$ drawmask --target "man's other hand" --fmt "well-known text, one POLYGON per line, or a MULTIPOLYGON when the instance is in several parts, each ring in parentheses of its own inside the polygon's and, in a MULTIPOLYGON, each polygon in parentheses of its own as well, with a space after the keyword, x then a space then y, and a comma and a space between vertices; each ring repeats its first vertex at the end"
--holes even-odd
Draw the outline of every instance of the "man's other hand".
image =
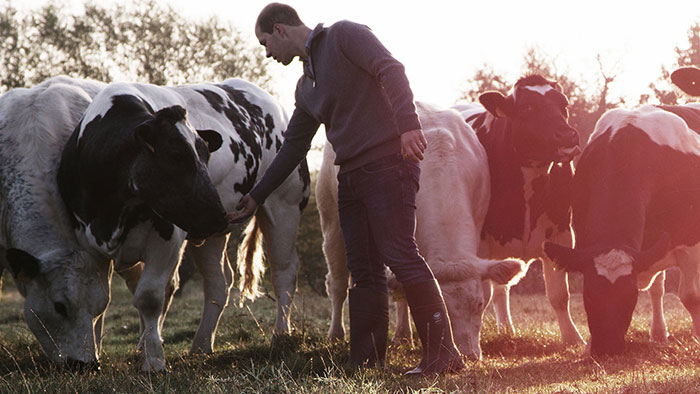
POLYGON ((423 153, 427 147, 427 141, 421 129, 415 129, 401 134, 401 153, 405 159, 409 159, 415 162, 418 162, 424 159, 423 153))

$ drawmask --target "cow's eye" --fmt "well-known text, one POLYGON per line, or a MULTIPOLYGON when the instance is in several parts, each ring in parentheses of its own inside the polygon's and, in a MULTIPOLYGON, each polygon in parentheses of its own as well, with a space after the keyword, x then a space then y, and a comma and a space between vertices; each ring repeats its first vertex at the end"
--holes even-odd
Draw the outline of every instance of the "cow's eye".
POLYGON ((61 302, 55 302, 54 305, 55 311, 60 315, 67 318, 68 314, 67 308, 65 304, 61 302))

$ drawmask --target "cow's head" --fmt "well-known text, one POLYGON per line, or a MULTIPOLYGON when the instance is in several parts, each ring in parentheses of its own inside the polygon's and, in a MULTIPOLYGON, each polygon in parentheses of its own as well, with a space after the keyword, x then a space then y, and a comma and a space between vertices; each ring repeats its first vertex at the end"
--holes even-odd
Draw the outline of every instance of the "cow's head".
POLYGON ((57 364, 75 370, 96 370, 99 366, 99 349, 101 345, 102 320, 110 299, 111 264, 97 264, 95 259, 85 252, 61 250, 38 257, 19 249, 8 249, 5 256, 19 291, 25 298, 24 314, 27 324, 36 337, 48 357, 57 364))
POLYGON ((491 284, 488 280, 501 284, 514 284, 526 274, 527 266, 523 261, 516 259, 508 259, 503 261, 485 260, 480 260, 478 264, 461 262, 450 264, 436 264, 434 272, 440 286, 450 318, 455 343, 462 354, 473 360, 481 360, 481 350, 479 338, 483 312, 490 299, 491 284))
POLYGON ((691 66, 689 67, 683 67, 672 72, 671 77, 672 82, 689 95, 694 96, 700 96, 700 68, 691 66))
POLYGON ((507 119, 512 133, 513 148, 524 162, 544 163, 569 161, 580 152, 579 146, 578 133, 568 122, 568 110, 569 102, 557 83, 549 81, 537 74, 519 79, 510 95, 505 96, 498 92, 487 92, 480 95, 479 99, 482 105, 494 116, 507 119))
POLYGON ((202 239, 214 233, 222 231, 226 228, 225 212, 216 189, 208 175, 207 164, 211 153, 218 149, 222 143, 221 135, 213 130, 195 131, 187 120, 185 109, 178 105, 162 109, 154 114, 152 118, 138 125, 133 132, 141 149, 132 164, 130 179, 130 188, 158 215, 188 232, 189 237, 202 239))
POLYGON ((619 354, 624 350, 625 341, 624 337, 630 325, 638 294, 637 275, 645 271, 655 262, 661 259, 668 249, 669 237, 665 234, 654 246, 642 252, 626 247, 610 248, 589 248, 581 250, 558 245, 547 241, 544 246, 545 253, 554 261, 557 267, 572 272, 579 272, 583 274, 584 285, 583 296, 590 334, 590 348, 592 356, 619 354))

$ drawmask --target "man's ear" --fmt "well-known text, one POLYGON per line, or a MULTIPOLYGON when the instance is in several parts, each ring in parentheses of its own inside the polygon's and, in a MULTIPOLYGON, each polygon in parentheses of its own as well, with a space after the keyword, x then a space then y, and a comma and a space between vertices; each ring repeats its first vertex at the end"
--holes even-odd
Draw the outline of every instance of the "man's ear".
POLYGON ((286 27, 285 25, 279 23, 275 23, 273 26, 273 33, 276 32, 283 38, 286 38, 287 34, 286 27))
POLYGON ((9 263, 10 269, 16 281, 20 283, 25 283, 30 281, 37 277, 40 273, 40 264, 39 260, 30 254, 20 249, 11 248, 6 251, 6 259, 9 263))

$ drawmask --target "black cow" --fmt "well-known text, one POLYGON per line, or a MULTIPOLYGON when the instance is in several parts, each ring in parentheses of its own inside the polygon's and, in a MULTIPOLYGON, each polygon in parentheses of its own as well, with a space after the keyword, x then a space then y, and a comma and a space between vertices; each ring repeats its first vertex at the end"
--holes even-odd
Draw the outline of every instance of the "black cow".
MULTIPOLYGON (((674 107, 644 106, 635 110, 612 109, 600 119, 578 163, 573 183, 572 206, 572 226, 576 240, 574 249, 547 242, 545 252, 560 266, 569 271, 581 271, 584 276, 584 302, 590 333, 590 349, 593 356, 620 353, 624 348, 624 337, 629 327, 638 296, 638 288, 646 288, 661 271, 676 265, 681 271, 680 298, 692 317, 695 337, 700 333, 700 202, 700 135, 700 123, 690 126, 700 118, 700 103, 674 107)), ((655 307, 652 328, 664 337, 666 330, 661 307, 655 307)), ((651 293, 653 305, 662 306, 663 289, 651 293)))

